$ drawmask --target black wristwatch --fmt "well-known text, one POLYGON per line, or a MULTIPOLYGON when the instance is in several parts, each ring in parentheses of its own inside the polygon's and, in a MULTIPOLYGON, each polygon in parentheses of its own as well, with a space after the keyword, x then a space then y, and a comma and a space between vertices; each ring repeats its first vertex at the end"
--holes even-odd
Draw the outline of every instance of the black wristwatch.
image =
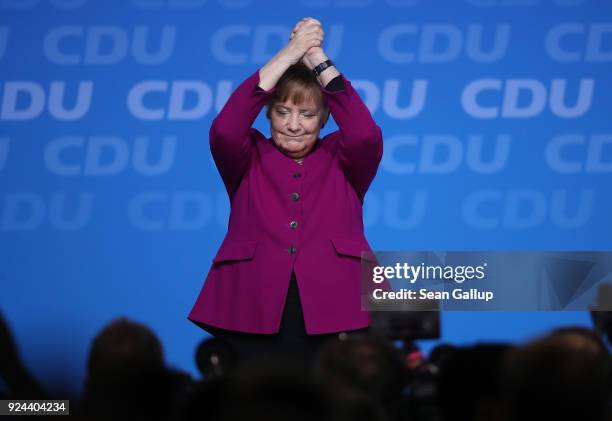
POLYGON ((330 60, 329 59, 317 65, 313 70, 312 70, 315 76, 319 76, 323 71, 329 67, 334 66, 334 63, 330 60))

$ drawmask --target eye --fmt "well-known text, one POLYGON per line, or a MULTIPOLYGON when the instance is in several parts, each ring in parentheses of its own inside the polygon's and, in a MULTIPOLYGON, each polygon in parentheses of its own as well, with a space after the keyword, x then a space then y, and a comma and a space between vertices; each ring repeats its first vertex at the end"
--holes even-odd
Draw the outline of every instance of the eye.
POLYGON ((309 119, 315 117, 316 115, 317 114, 309 113, 304 113, 303 115, 304 117, 309 119))
POLYGON ((289 112, 285 110, 277 109, 276 108, 276 113, 280 115, 285 115, 289 114, 289 112))

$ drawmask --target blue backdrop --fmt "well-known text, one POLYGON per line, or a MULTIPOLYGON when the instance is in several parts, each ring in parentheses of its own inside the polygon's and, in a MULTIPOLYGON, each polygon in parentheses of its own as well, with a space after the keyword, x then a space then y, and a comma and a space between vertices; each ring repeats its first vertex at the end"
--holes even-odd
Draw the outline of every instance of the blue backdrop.
MULTIPOLYGON (((612 3, 602 0, 303 0, 299 1, 205 0, 0 0, 0 308, 13 328, 27 364, 46 385, 80 392, 89 342, 104 324, 121 315, 150 325, 162 338, 169 363, 194 373, 193 350, 205 334, 186 319, 225 231, 229 204, 208 150, 208 125, 233 89, 283 46, 293 25, 305 15, 320 19, 326 32, 325 49, 361 94, 384 133, 385 155, 365 203, 366 234, 374 250, 612 250, 612 202, 610 191, 612 168, 612 3)), ((523 340, 559 324, 589 324, 588 313, 449 313, 442 315, 443 340, 456 343, 490 340, 523 340)), ((262 112, 256 127, 269 134, 262 112)), ((329 123, 323 134, 336 128, 329 123)))

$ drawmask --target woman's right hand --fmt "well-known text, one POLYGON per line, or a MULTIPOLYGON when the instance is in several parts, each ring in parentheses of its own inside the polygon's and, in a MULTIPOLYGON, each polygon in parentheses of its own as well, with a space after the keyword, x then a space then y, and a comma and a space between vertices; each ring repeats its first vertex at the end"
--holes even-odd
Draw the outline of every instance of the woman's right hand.
POLYGON ((305 18, 298 22, 292 32, 289 43, 287 45, 283 50, 283 55, 292 65, 300 61, 307 51, 313 47, 321 47, 324 34, 321 23, 317 20, 312 18, 305 18))

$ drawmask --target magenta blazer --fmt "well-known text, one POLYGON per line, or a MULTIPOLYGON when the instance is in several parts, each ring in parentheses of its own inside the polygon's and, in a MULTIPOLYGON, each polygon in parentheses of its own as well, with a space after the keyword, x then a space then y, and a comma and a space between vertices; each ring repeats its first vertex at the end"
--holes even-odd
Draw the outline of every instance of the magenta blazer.
POLYGON ((345 88, 334 92, 321 88, 339 130, 318 140, 312 152, 299 164, 279 151, 271 141, 251 126, 274 91, 255 90, 260 80, 257 70, 235 90, 213 122, 210 131, 210 149, 230 198, 231 208, 227 233, 213 261, 203 286, 188 319, 206 330, 206 325, 237 331, 266 334, 278 333, 292 271, 295 271, 307 334, 320 334, 364 328, 370 324, 370 313, 361 310, 360 283, 361 252, 372 252, 365 238, 362 216, 363 199, 376 173, 383 151, 382 132, 349 81, 341 74, 345 88))

